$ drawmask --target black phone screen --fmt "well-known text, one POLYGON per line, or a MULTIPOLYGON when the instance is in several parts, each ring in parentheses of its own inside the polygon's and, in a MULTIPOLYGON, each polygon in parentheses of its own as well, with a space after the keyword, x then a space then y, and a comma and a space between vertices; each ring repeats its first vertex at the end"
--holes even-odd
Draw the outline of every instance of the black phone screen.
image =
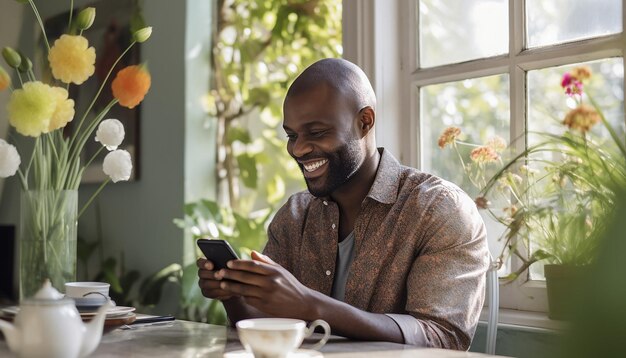
POLYGON ((232 248, 227 241, 219 239, 198 239, 197 244, 201 251, 204 253, 205 257, 213 263, 215 267, 215 271, 226 267, 226 264, 228 261, 238 259, 238 257, 232 248))

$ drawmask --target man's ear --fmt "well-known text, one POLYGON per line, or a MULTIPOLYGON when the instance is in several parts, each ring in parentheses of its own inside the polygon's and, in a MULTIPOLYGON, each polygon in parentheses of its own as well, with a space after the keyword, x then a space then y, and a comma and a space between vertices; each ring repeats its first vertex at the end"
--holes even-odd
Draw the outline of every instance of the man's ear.
POLYGON ((362 135, 365 136, 371 131, 373 130, 375 122, 375 113, 374 109, 370 106, 365 106, 367 107, 362 108, 359 113, 360 127, 362 135))

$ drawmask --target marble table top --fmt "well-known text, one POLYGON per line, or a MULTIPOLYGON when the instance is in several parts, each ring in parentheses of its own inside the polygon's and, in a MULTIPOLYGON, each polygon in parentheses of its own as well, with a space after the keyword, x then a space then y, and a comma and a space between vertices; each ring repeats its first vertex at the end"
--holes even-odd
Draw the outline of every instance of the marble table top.
MULTIPOLYGON (((110 357, 223 357, 224 353, 236 351, 243 349, 239 341, 235 330, 227 327, 194 322, 176 320, 176 321, 142 325, 133 325, 128 329, 118 328, 104 335, 98 348, 91 356, 99 358, 110 357)), ((320 350, 324 357, 346 358, 361 357, 365 354, 376 352, 375 357, 386 358, 431 357, 435 358, 444 357, 490 357, 483 354, 436 349, 421 349, 413 346, 386 342, 367 342, 350 340, 337 336, 332 336, 327 344, 320 350)), ((0 357, 11 357, 6 342, 3 337, 0 341, 0 357)), ((304 342, 302 348, 307 348, 307 344, 313 343, 320 338, 316 333, 311 339, 304 342)))

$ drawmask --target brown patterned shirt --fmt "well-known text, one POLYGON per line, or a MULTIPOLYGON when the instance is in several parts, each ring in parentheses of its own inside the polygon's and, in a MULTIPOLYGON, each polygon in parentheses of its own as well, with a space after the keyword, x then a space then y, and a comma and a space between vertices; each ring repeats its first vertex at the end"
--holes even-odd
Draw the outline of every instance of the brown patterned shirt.
MULTIPOLYGON (((435 176, 401 165, 388 151, 380 149, 382 154, 376 177, 368 195, 361 204, 361 210, 355 224, 354 257, 345 289, 345 302, 360 309, 375 313, 400 314, 413 316, 422 339, 407 338, 408 327, 396 319, 405 337, 405 342, 428 346, 464 350, 468 349, 476 327, 484 298, 485 278, 489 260, 485 227, 473 201, 457 186, 435 176)), ((286 268, 304 285, 327 295, 331 294, 337 254, 339 206, 328 198, 317 198, 306 191, 292 195, 284 206, 279 210, 268 229, 269 238, 264 253, 286 268)))

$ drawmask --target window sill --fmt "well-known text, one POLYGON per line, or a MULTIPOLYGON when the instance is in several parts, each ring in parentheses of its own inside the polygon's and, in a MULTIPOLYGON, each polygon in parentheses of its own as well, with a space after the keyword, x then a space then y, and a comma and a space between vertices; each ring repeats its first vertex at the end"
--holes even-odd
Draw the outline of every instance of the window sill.
MULTIPOLYGON (((555 331, 561 331, 567 328, 568 324, 564 321, 552 320, 548 318, 547 313, 543 312, 537 312, 506 309, 499 309, 498 326, 500 328, 509 328, 518 330, 538 332, 555 331)), ((486 325, 488 316, 488 307, 483 307, 479 320, 479 325, 486 325)))

